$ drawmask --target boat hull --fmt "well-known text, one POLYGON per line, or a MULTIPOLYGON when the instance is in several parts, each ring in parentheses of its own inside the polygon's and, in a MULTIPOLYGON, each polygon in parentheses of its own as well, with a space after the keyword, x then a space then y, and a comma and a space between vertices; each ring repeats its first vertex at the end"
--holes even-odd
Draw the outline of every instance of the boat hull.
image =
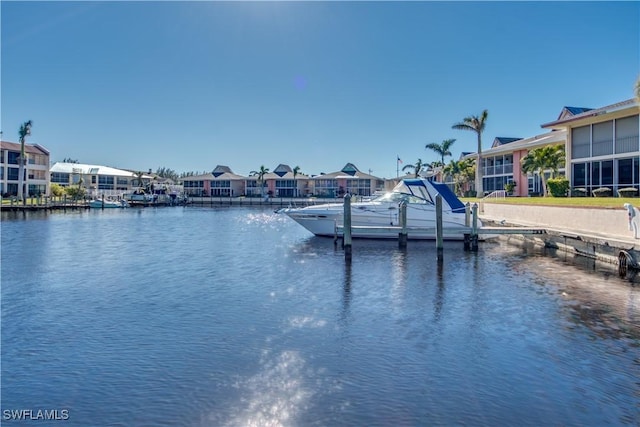
MULTIPOLYGON (((436 204, 440 203, 443 232, 443 240, 464 240, 465 233, 469 233, 469 227, 465 225, 468 206, 464 205, 445 184, 432 182, 423 178, 403 179, 390 192, 369 201, 350 203, 351 235, 355 238, 366 238, 389 239, 398 238, 401 231, 400 206, 406 207, 406 230, 408 239, 436 239, 436 204)), ((344 215, 344 204, 332 203, 301 208, 289 208, 281 211, 312 233, 318 236, 338 236, 343 233, 344 215)), ((483 225, 478 221, 478 228, 483 225)))
POLYGON ((123 200, 119 201, 105 200, 104 202, 101 200, 91 200, 89 203, 89 207, 92 208, 101 208, 99 209, 106 208, 104 209, 111 208, 123 208, 128 207, 128 206, 127 202, 123 200))
MULTIPOLYGON (((401 230, 398 207, 391 205, 383 205, 373 206, 369 204, 353 204, 351 214, 352 238, 385 239, 397 239, 401 230)), ((331 204, 298 209, 285 209, 281 211, 315 235, 331 237, 341 236, 344 216, 343 205, 339 204, 331 204)), ((423 206, 419 207, 407 207, 407 238, 413 239, 436 240, 436 219, 435 208, 431 206, 423 206)), ((443 240, 464 240, 465 214, 443 212, 443 240)))

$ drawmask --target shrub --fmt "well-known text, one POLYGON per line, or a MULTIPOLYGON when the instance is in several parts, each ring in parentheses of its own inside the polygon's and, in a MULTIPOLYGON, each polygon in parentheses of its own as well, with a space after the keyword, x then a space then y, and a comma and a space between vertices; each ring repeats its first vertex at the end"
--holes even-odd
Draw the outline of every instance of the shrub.
POLYGON ((601 188, 593 189, 592 193, 594 197, 610 197, 612 192, 611 188, 605 187, 599 187, 601 188))
POLYGON ((59 197, 63 195, 65 190, 64 189, 63 187, 56 183, 52 183, 50 187, 50 191, 52 196, 54 196, 59 197))
POLYGON ((504 185, 504 190, 508 193, 512 193, 514 190, 517 184, 515 181, 510 181, 504 185))
POLYGON ((620 198, 621 197, 633 197, 637 196, 638 190, 638 189, 633 187, 630 187, 626 188, 622 188, 617 191, 620 198))
POLYGON ((569 188, 569 181, 565 178, 562 177, 558 178, 550 178, 547 182, 547 187, 552 197, 567 197, 568 192, 569 188))
POLYGON ((84 188, 80 187, 73 186, 71 187, 66 187, 65 190, 66 194, 74 200, 78 200, 84 198, 86 194, 86 190, 84 188))

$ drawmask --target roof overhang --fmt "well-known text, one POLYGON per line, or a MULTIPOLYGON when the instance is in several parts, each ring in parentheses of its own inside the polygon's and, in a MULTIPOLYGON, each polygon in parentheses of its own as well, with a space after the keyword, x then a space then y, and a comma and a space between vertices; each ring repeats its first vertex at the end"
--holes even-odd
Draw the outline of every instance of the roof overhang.
POLYGON ((565 129, 613 119, 627 116, 636 113, 640 112, 640 103, 635 99, 630 99, 625 101, 600 108, 592 110, 563 119, 558 120, 541 125, 542 128, 553 129, 565 129))

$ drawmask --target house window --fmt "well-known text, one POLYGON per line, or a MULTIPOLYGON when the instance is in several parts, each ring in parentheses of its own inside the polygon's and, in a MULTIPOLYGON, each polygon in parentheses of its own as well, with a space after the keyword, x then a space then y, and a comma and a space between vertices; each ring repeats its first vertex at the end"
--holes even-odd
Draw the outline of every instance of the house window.
POLYGON ((609 186, 613 185, 614 180, 613 179, 613 163, 612 159, 607 161, 603 161, 602 164, 602 185, 605 186, 609 186))
POLYGON ((592 162, 591 167, 591 175, 592 179, 591 180, 590 185, 596 188, 600 186, 601 184, 600 176, 601 168, 601 163, 599 162, 592 162))
POLYGON ((17 168, 8 168, 7 172, 7 180, 18 181, 19 177, 19 169, 17 168))
POLYGON ((105 190, 112 190, 114 187, 114 177, 112 176, 99 176, 98 183, 98 189, 105 190))
POLYGON ((214 188, 230 188, 230 180, 217 180, 215 181, 211 181, 211 187, 214 188))
POLYGON ((577 127, 572 129, 572 133, 571 142, 572 149, 571 151, 573 159, 584 158, 590 157, 591 128, 588 124, 587 126, 577 127))
POLYGON ((46 185, 38 184, 31 184, 27 187, 29 187, 29 193, 30 195, 39 196, 46 194, 46 185))
POLYGON ((45 180, 45 171, 43 170, 29 170, 29 179, 41 180, 45 180))
POLYGON ((592 152, 592 157, 613 154, 613 121, 610 121, 602 123, 594 124, 592 131, 593 135, 592 152))
POLYGON ((51 174, 51 182, 54 183, 68 185, 69 183, 69 174, 67 173, 53 172, 51 174))
POLYGON ((630 159, 622 159, 618 160, 618 182, 621 186, 630 185, 634 183, 633 169, 633 159, 629 158, 630 159))
POLYGON ((586 167, 586 163, 577 163, 573 165, 573 171, 572 175, 573 183, 573 187, 584 187, 586 184, 586 173, 587 169, 586 167))
POLYGON ((11 164, 18 164, 18 158, 20 157, 20 153, 19 152, 9 151, 8 156, 8 163, 11 164))
POLYGON ((615 120, 615 134, 616 138, 615 145, 615 153, 621 153, 634 152, 639 150, 639 115, 633 116, 615 120))

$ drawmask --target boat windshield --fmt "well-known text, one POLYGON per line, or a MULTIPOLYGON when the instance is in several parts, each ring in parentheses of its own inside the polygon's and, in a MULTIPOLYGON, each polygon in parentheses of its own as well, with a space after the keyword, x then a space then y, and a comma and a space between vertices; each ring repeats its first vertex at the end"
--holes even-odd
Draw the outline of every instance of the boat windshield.
POLYGON ((417 204, 433 204, 431 198, 424 185, 409 184, 404 181, 402 181, 396 185, 392 191, 381 196, 375 199, 376 201, 385 202, 395 202, 399 203, 405 201, 406 203, 417 204))

